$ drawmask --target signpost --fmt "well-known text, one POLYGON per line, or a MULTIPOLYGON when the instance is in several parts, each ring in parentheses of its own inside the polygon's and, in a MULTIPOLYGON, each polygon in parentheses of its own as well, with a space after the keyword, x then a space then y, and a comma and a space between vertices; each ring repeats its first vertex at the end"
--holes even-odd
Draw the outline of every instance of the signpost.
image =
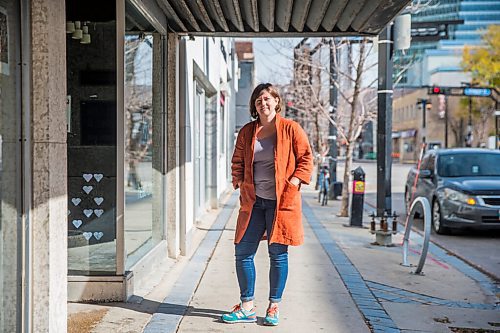
MULTIPOLYGON (((484 97, 491 98, 496 104, 496 109, 498 109, 499 98, 500 92, 496 88, 486 87, 452 87, 436 86, 427 87, 429 95, 461 96, 465 96, 469 97, 469 118, 466 141, 466 146, 470 147, 472 143, 472 97, 484 97)), ((499 126, 498 123, 499 117, 495 112, 495 146, 498 150, 498 130, 499 126)), ((447 127, 447 115, 445 122, 447 127)), ((447 140, 447 132, 446 134, 446 138, 447 140)))
POLYGON ((467 96, 488 97, 491 96, 491 89, 489 88, 463 88, 463 93, 466 97, 467 96))
POLYGON ((481 97, 490 97, 497 102, 497 98, 494 95, 495 88, 485 87, 451 87, 437 86, 428 87, 428 95, 434 95, 439 94, 437 95, 458 96, 481 97))

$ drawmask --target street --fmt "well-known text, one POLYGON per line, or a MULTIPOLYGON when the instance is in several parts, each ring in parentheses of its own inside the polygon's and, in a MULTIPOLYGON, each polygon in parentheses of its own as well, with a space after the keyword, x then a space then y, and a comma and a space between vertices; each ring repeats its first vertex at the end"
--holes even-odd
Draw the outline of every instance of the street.
MULTIPOLYGON (((456 231, 449 235, 438 235, 432 231, 431 241, 448 251, 452 253, 493 277, 498 281, 500 278, 500 250, 500 231, 481 231, 466 230, 462 231, 456 231)), ((412 165, 395 163, 392 167, 392 210, 401 215, 400 223, 404 224, 406 213, 404 201, 404 188, 407 174, 412 165)), ((354 161, 352 169, 362 166, 366 176, 366 185, 365 204, 375 210, 376 206, 376 161, 364 162, 354 161)), ((344 165, 343 161, 338 164, 337 173, 337 178, 340 182, 343 177, 344 165)), ((417 218, 414 223, 415 228, 419 230, 423 230, 423 221, 417 218)))

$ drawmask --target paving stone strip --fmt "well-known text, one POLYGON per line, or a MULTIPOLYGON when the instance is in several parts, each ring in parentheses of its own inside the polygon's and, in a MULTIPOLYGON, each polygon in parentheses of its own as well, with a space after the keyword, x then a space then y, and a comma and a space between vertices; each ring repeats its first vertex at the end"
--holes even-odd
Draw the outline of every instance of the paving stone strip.
POLYGON ((186 312, 192 297, 202 277, 208 262, 221 236, 225 226, 235 208, 239 194, 234 192, 225 204, 220 213, 217 217, 211 228, 186 266, 175 283, 170 293, 162 302, 144 329, 143 333, 165 333, 176 332, 177 328, 186 312))
POLYGON ((371 327, 373 332, 378 333, 399 333, 401 332, 371 291, 359 272, 349 259, 332 238, 305 200, 302 200, 302 206, 303 214, 333 264, 356 305, 364 317, 366 321, 371 327))
POLYGON ((445 306, 453 308, 464 308, 486 310, 495 310, 500 309, 498 305, 493 304, 473 303, 449 300, 417 293, 371 281, 366 281, 367 285, 380 302, 380 300, 398 303, 410 303, 414 304, 437 305, 445 306))
MULTIPOLYGON (((437 258, 456 269, 478 283, 486 294, 490 296, 496 297, 498 302, 498 295, 500 295, 500 285, 490 277, 455 255, 450 253, 441 247, 435 244, 431 241, 429 245, 429 253, 431 253, 437 258)), ((421 231, 411 232, 414 237, 422 243, 423 239, 421 231)), ((364 208, 365 212, 371 213, 375 207, 370 204, 365 202, 364 208)), ((404 225, 402 231, 404 234, 404 225)))

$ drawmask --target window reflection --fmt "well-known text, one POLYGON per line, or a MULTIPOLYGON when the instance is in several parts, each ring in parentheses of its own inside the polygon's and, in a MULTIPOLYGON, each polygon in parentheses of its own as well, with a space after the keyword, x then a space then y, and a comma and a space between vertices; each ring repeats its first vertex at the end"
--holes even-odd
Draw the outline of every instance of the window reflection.
POLYGON ((153 227, 160 224, 160 214, 156 214, 160 196, 156 188, 161 178, 161 170, 155 170, 153 165, 159 154, 154 152, 153 142, 162 142, 154 139, 153 126, 153 36, 140 34, 127 34, 125 41, 126 60, 125 87, 125 176, 125 243, 127 259, 126 264, 127 269, 145 255, 160 239, 159 235, 153 236, 153 227))
MULTIPOLYGON (((116 275, 116 259, 116 204, 117 200, 116 189, 117 185, 116 140, 117 97, 116 70, 116 24, 114 7, 110 8, 100 8, 101 20, 92 24, 92 44, 82 44, 70 34, 66 34, 67 94, 69 130, 67 136, 68 150, 68 274, 73 275, 116 275)), ((67 7, 67 15, 71 14, 71 7, 67 7)), ((77 2, 71 2, 71 6, 76 6, 77 2)))

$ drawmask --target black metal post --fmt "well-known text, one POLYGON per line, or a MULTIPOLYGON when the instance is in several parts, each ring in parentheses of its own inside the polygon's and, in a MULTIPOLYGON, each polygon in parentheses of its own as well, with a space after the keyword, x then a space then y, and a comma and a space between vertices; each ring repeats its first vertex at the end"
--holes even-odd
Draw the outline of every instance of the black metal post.
POLYGON ((377 217, 383 217, 385 212, 389 216, 392 210, 391 189, 392 141, 392 103, 393 95, 392 78, 393 70, 392 49, 391 26, 389 25, 379 34, 378 71, 378 104, 377 127, 377 217))
POLYGON ((422 113, 422 143, 426 144, 426 115, 427 103, 427 99, 422 99, 421 101, 423 110, 422 113))
POLYGON ((472 145, 472 97, 469 97, 469 109, 468 122, 467 131, 466 144, 465 142, 466 147, 471 147, 472 145))
POLYGON ((499 129, 498 122, 498 117, 499 116, 495 115, 495 149, 498 149, 498 134, 499 136, 498 129, 499 129))
POLYGON ((362 227, 363 222, 362 221, 363 215, 363 211, 365 187, 365 174, 364 170, 360 167, 350 172, 353 174, 353 180, 352 197, 350 217, 350 227, 362 227))
POLYGON ((448 148, 448 97, 449 96, 445 95, 445 136, 444 140, 445 144, 445 148, 448 148))
POLYGON ((497 100, 495 100, 495 149, 499 149, 498 141, 499 135, 499 123, 498 125, 499 117, 499 104, 497 100))

